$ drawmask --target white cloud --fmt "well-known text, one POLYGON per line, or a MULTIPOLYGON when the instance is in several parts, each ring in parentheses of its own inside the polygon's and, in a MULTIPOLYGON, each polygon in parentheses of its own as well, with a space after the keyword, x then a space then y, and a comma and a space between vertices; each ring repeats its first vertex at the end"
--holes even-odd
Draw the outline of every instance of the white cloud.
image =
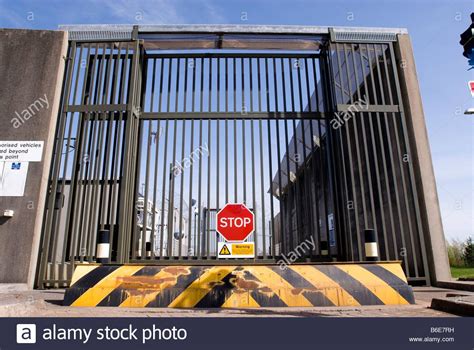
POLYGON ((205 21, 209 23, 220 24, 226 24, 227 22, 226 17, 222 15, 222 11, 218 11, 220 10, 214 6, 211 2, 205 1, 204 3, 205 9, 206 7, 207 21, 205 21))
POLYGON ((179 2, 174 2, 165 0, 145 1, 109 0, 102 3, 110 12, 112 16, 122 21, 130 23, 141 23, 166 24, 181 23, 184 21, 184 17, 178 13, 178 9, 186 10, 183 6, 178 6, 179 2))

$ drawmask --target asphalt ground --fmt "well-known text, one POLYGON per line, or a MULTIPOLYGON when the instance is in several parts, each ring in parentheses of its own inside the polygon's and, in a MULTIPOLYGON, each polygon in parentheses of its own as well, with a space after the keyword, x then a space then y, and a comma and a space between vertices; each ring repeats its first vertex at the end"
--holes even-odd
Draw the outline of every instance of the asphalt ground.
POLYGON ((31 291, 25 290, 21 291, 10 288, 0 288, 0 317, 458 317, 449 313, 435 310, 430 308, 432 298, 444 298, 450 295, 466 295, 474 297, 474 293, 433 287, 415 287, 414 291, 416 304, 403 306, 371 306, 349 307, 301 307, 241 309, 183 309, 161 308, 146 308, 142 309, 105 307, 96 308, 88 307, 72 307, 62 306, 64 290, 35 290, 31 291))

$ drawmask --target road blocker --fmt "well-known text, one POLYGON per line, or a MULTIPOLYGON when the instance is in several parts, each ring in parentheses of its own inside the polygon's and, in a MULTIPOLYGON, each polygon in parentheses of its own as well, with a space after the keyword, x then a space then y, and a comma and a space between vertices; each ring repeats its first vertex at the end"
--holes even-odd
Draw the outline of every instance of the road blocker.
POLYGON ((75 269, 70 286, 66 291, 63 304, 68 306, 89 307, 105 306, 128 307, 217 308, 299 307, 328 306, 389 305, 399 305, 414 304, 413 292, 407 281, 400 262, 379 262, 375 263, 298 264, 286 265, 234 265, 190 266, 168 265, 163 266, 151 265, 112 265, 80 264, 75 269))

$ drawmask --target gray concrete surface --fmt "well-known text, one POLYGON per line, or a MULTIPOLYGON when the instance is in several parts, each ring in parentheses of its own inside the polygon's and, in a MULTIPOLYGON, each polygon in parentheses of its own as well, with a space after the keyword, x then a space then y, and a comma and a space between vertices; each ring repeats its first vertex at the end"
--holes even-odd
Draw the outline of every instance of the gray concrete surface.
POLYGON ((0 29, 0 79, 2 86, 0 97, 0 141, 44 141, 42 162, 30 162, 24 197, 0 197, 0 217, 7 208, 15 211, 13 218, 0 218, 0 282, 21 283, 32 287, 34 279, 40 238, 52 149, 52 144, 58 112, 64 67, 64 58, 67 48, 67 38, 65 32, 26 30, 0 29), (20 114, 41 97, 46 95, 49 107, 35 109, 35 114, 15 128, 12 119, 16 117, 16 112, 20 114))
POLYGON ((454 280, 450 281, 438 281, 436 285, 438 287, 443 288, 454 289, 464 291, 474 292, 474 281, 465 281, 454 280))
POLYGON ((469 295, 459 294, 453 293, 455 294, 449 294, 445 297, 439 298, 434 298, 431 303, 431 307, 432 309, 446 312, 462 316, 467 316, 474 317, 474 295, 469 295))
MULTIPOLYGON (((165 308, 143 309, 103 307, 99 308, 81 307, 66 307, 61 305, 64 290, 27 291, 11 293, 0 293, 0 317, 13 317, 17 316, 26 317, 112 317, 455 317, 448 313, 431 309, 430 307, 432 299, 445 297, 456 292, 452 290, 428 287, 415 288, 416 305, 400 306, 375 306, 353 307, 322 307, 300 308, 270 308, 248 309, 169 309, 165 308)), ((474 293, 469 293, 473 298, 474 293)))
POLYGON ((402 94, 404 107, 407 115, 407 128, 411 143, 411 157, 413 161, 416 185, 420 204, 421 218, 423 222, 424 234, 424 239, 427 249, 427 263, 429 267, 431 281, 434 285, 439 280, 451 281, 451 274, 448 259, 443 228, 431 153, 423 108, 412 47, 409 36, 405 34, 398 34, 398 43, 395 47, 397 62, 397 67, 400 77, 400 86, 402 94))

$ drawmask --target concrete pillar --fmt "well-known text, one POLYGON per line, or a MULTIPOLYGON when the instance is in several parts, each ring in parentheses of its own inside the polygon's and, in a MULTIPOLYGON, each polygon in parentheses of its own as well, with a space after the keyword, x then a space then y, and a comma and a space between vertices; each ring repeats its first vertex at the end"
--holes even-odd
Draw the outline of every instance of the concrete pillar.
POLYGON ((1 29, 0 34, 0 80, 1 84, 0 103, 0 141, 45 141, 41 162, 30 162, 23 197, 0 197, 0 283, 14 283, 33 287, 36 271, 44 210, 54 137, 59 107, 67 48, 67 33, 58 31, 1 29), (49 102, 32 109, 34 115, 19 124, 12 120, 41 97, 49 102), (15 210, 12 218, 1 217, 5 209, 15 210))
POLYGON ((428 137, 424 115, 411 42, 409 36, 401 33, 395 46, 402 96, 407 118, 407 126, 411 145, 416 184, 418 191, 426 245, 428 253, 428 261, 432 283, 436 285, 437 281, 451 280, 451 276, 445 241, 434 173, 428 137))

